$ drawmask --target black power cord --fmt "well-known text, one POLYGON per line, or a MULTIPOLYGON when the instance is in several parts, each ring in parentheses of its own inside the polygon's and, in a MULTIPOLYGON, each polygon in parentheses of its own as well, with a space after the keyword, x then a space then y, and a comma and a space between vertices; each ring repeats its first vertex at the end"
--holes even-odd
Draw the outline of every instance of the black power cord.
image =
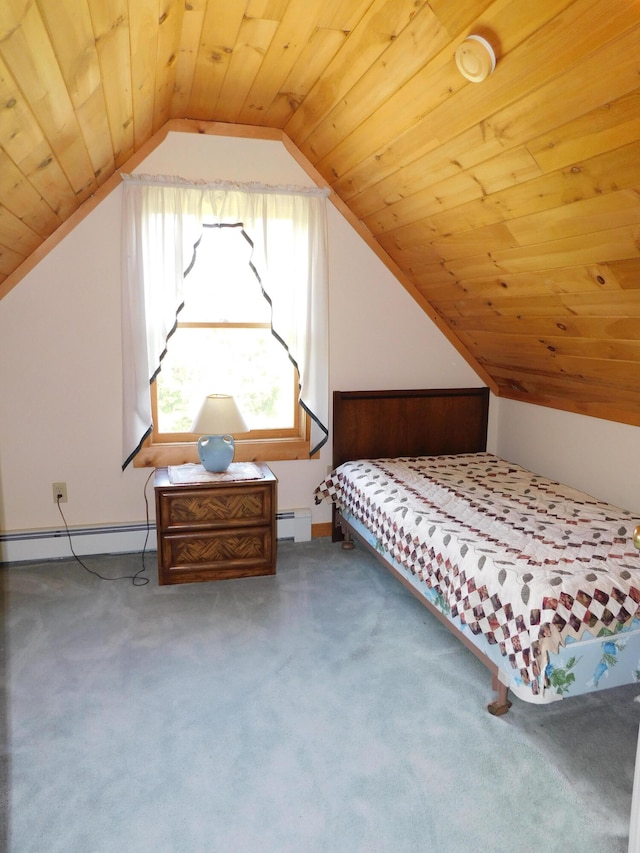
POLYGON ((149 584, 149 578, 140 576, 146 571, 145 556, 146 548, 148 543, 150 526, 149 509, 149 504, 146 491, 149 481, 154 473, 153 469, 147 479, 143 490, 146 512, 146 533, 141 556, 142 567, 135 574, 115 577, 106 577, 88 567, 75 552, 73 546, 72 537, 65 517, 60 504, 61 495, 56 495, 56 503, 63 522, 69 543, 70 549, 73 557, 86 571, 104 581, 131 580, 133 586, 143 586, 149 584))

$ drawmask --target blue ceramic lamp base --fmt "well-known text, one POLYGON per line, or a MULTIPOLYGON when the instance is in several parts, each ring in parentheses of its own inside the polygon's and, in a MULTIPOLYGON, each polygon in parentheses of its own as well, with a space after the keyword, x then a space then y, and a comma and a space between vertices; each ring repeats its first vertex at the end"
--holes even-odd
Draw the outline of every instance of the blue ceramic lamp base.
POLYGON ((220 473, 226 471, 233 460, 235 449, 235 443, 233 437, 228 434, 223 435, 206 435, 200 437, 197 444, 199 457, 202 465, 207 471, 220 473))

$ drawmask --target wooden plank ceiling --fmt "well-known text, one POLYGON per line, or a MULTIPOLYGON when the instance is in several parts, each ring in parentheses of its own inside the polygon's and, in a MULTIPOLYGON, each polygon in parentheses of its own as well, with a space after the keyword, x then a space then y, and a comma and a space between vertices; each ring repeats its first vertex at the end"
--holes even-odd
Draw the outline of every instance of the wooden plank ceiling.
POLYGON ((419 309, 430 313, 498 395, 640 425, 640 2, 631 0, 295 0, 1 0, 0 5, 0 296, 16 283, 25 262, 60 225, 169 120, 186 118, 264 126, 283 130, 399 267, 419 309), (495 73, 483 83, 468 83, 455 68, 454 49, 471 32, 489 39, 498 57, 495 73))

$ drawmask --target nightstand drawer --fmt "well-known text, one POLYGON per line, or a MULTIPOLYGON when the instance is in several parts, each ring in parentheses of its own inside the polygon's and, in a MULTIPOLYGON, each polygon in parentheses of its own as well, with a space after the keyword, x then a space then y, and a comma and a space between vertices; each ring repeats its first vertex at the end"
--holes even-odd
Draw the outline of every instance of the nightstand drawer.
POLYGON ((273 489, 268 485, 248 484, 244 486, 220 487, 207 491, 200 489, 162 492, 160 496, 161 527, 164 533, 186 529, 240 526, 269 524, 273 513, 272 500, 273 489))
POLYGON ((163 535, 160 542, 162 554, 160 584, 222 579, 229 577, 249 577, 253 575, 275 574, 275 543, 272 525, 230 529, 198 533, 172 533, 163 535))

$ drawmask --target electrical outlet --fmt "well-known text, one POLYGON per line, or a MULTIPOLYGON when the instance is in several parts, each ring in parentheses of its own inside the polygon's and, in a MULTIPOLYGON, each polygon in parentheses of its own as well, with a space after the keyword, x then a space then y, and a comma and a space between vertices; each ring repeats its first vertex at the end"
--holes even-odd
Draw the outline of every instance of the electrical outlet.
POLYGON ((53 499, 54 503, 64 503, 68 501, 67 494, 67 484, 64 482, 57 482, 52 484, 53 495, 53 499))

